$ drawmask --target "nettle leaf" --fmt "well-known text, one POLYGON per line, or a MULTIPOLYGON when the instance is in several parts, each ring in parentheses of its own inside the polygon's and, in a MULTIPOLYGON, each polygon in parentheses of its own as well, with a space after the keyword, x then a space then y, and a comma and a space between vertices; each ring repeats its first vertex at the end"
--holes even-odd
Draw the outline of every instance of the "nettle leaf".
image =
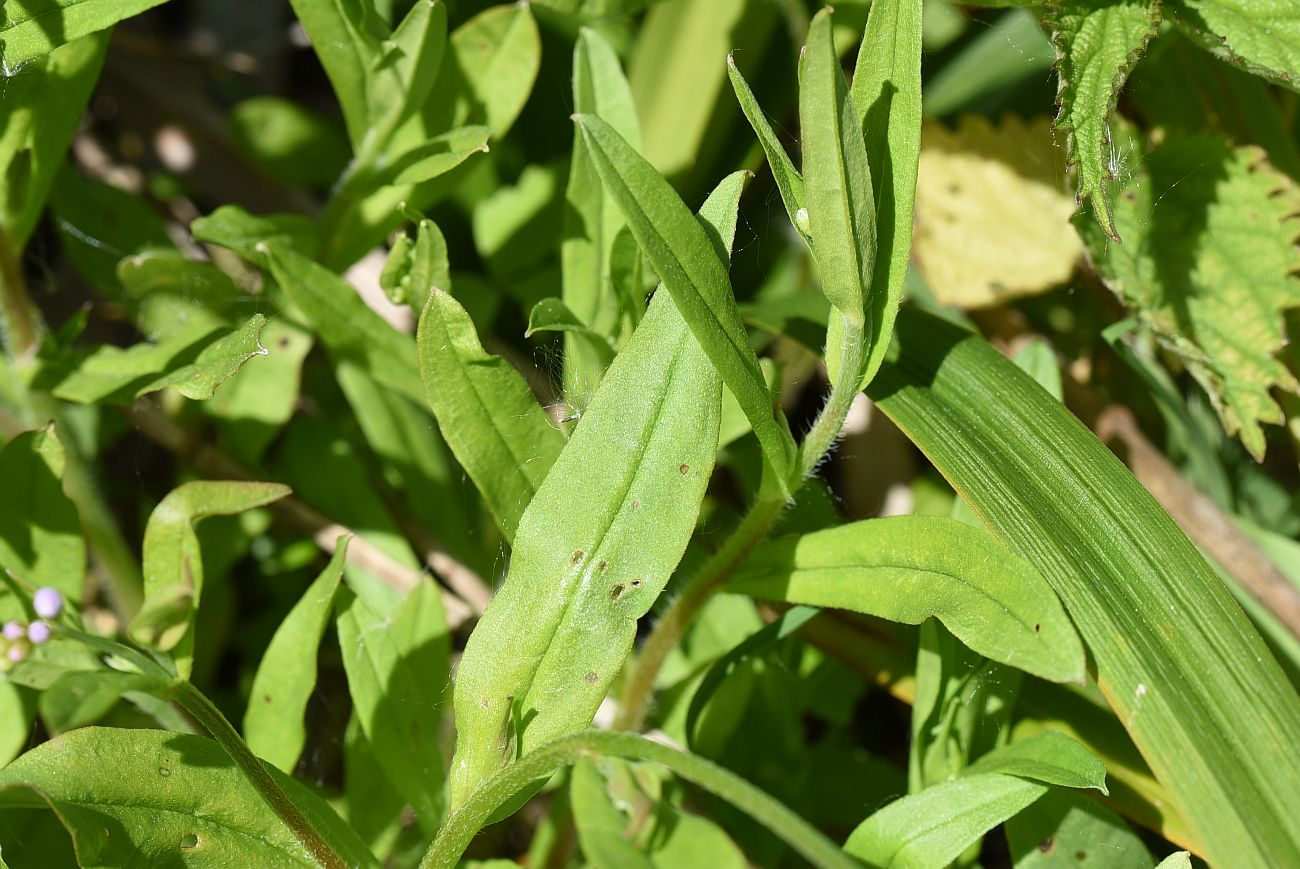
POLYGON ((1192 544, 1120 462, 1054 398, 985 341, 931 316, 908 310, 900 319, 891 358, 867 392, 925 453, 998 538, 1033 564, 1059 595, 1088 648, 1102 693, 1206 851, 1207 859, 1230 865, 1271 866, 1300 862, 1300 818, 1291 810, 1295 781, 1300 780, 1300 759, 1286 747, 1300 743, 1300 699, 1250 623, 1192 544))
MULTIPOLYGON (((33 587, 53 586, 75 604, 81 600, 86 566, 86 548, 77 511, 64 493, 62 481, 65 465, 65 449, 51 425, 44 430, 20 433, 0 449, 0 480, 4 481, 5 495, 0 498, 0 567, 11 572, 33 587)), ((5 601, 0 617, 19 616, 5 601)), ((7 587, 0 583, 0 602, 10 596, 7 587)))
POLYGON ((748 417, 782 491, 789 487, 795 464, 795 444, 784 414, 775 407, 739 314, 725 266, 716 255, 710 238, 663 176, 601 119, 587 115, 574 116, 604 183, 623 212, 634 235, 649 258, 688 325, 748 417))
POLYGON ((199 544, 193 525, 202 518, 215 515, 233 515, 271 503, 290 494, 289 487, 276 483, 233 481, 194 481, 180 486, 167 495, 154 510, 146 526, 143 545, 144 604, 130 626, 130 633, 137 641, 173 653, 181 676, 188 677, 192 663, 193 638, 192 621, 202 594, 203 570, 199 544))
POLYGON ((412 807, 423 831, 432 836, 442 821, 444 797, 443 763, 438 738, 449 675, 449 636, 437 584, 422 580, 391 613, 378 613, 347 589, 336 600, 338 637, 351 696, 359 723, 386 776, 412 807))
POLYGON ((1300 304, 1300 252, 1295 243, 1300 230, 1300 192, 1294 182, 1271 167, 1260 150, 1252 147, 1233 148, 1225 139, 1206 134, 1174 137, 1147 155, 1121 195, 1115 218, 1126 243, 1115 245, 1082 225, 1092 261, 1106 283, 1172 351, 1180 356, 1209 395, 1229 434, 1237 434, 1256 460, 1263 458, 1266 442, 1260 423, 1282 424, 1285 416, 1269 392, 1273 387, 1300 392, 1300 383, 1275 356, 1286 342, 1282 311, 1300 304))
POLYGON ((872 316, 864 385, 874 377, 888 350, 907 272, 912 239, 914 198, 918 175, 922 109, 921 67, 922 3, 915 0, 886 0, 872 3, 858 55, 849 96, 856 108, 865 143, 875 201, 876 262, 869 291, 872 316))
POLYGON ((253 680, 243 724, 244 737, 253 753, 286 773, 292 773, 307 740, 304 714, 317 680, 316 662, 319 645, 332 614, 334 597, 342 577, 349 537, 340 540, 328 564, 285 618, 267 646, 253 680))
MULTIPOLYGON (((719 377, 667 293, 657 293, 644 320, 615 360, 569 442, 521 519, 507 578, 468 641, 454 688, 458 743, 452 770, 452 806, 462 804, 474 789, 512 759, 588 724, 631 648, 638 619, 648 611, 680 559, 691 536, 717 452, 721 393, 719 377)), ((715 241, 708 254, 720 265, 728 261, 744 174, 738 172, 722 182, 701 209, 699 222, 711 228, 715 241)))
POLYGON ((513 539, 520 518, 565 445, 564 436, 552 423, 517 370, 505 359, 487 353, 479 342, 477 332, 468 314, 451 295, 435 287, 421 316, 417 334, 420 373, 428 400, 445 440, 486 501, 508 539, 513 539))
MULTIPOLYGON (((560 247, 563 302, 579 321, 593 330, 597 336, 618 337, 622 304, 612 280, 612 256, 616 239, 625 224, 621 211, 603 186, 579 130, 575 129, 565 200, 564 234, 560 247)), ((573 110, 602 116, 633 148, 640 150, 641 130, 631 92, 614 48, 594 30, 583 28, 574 47, 573 110)), ((564 379, 566 402, 581 409, 588 404, 610 360, 610 353, 576 335, 564 336, 564 379)))
POLYGON ((0 72, 6 80, 20 73, 24 65, 78 38, 110 27, 116 23, 160 4, 164 0, 25 0, 25 2, 8 4, 0 20, 0 72))
POLYGON ((1057 54, 1058 87, 1056 129, 1067 132, 1068 161, 1078 169, 1078 201, 1091 200, 1093 212, 1104 232, 1116 242, 1120 239, 1112 214, 1110 187, 1118 175, 1110 123, 1121 88, 1159 26, 1162 8, 1157 0, 1061 0, 1049 6, 1048 20, 1057 54))
POLYGON ((1166 0, 1166 10, 1176 23, 1215 55, 1255 74, 1295 90, 1300 89, 1300 18, 1290 0, 1166 0))
MULTIPOLYGON (((320 865, 249 781, 220 744, 205 737, 156 730, 88 727, 54 737, 0 770, 0 808, 52 808, 72 836, 80 866, 184 865, 194 867, 220 867, 243 865, 316 867, 320 865)), ((356 835, 323 800, 290 777, 268 767, 272 779, 287 794, 335 852, 351 866, 375 867, 379 865, 356 835)))
MULTIPOLYGON (((4 87, 5 119, 0 128, 0 226, 15 250, 22 250, 38 221, 42 210, 99 75, 108 41, 107 32, 67 42, 21 70, 21 76, 6 70, 4 87)), ((0 40, 1 52, 7 52, 8 43, 0 40)))
POLYGON ((1050 586, 1029 565, 979 529, 945 518, 911 516, 863 521, 766 543, 756 549, 728 586, 728 590, 782 602, 845 609, 913 625, 935 616, 961 641, 980 654, 1054 681, 1083 681, 1085 659, 1081 643, 1050 586))

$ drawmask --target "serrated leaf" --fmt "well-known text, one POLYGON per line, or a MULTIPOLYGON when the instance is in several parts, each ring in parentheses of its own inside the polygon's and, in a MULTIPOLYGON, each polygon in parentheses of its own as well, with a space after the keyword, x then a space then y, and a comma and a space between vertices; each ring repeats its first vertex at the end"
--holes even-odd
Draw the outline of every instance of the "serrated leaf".
MULTIPOLYGON (((824 293, 841 315, 870 334, 874 324, 875 300, 868 297, 876 255, 875 204, 867 152, 856 107, 850 99, 833 38, 830 9, 823 9, 813 18, 800 64, 800 128, 803 150, 803 170, 807 221, 824 293)), ((849 376, 860 378, 865 369, 849 376)))
POLYGON ((1081 250, 1078 234, 1069 222, 1077 207, 1063 185, 1064 170, 1046 116, 1026 121, 1009 114, 996 125, 979 116, 962 116, 954 131, 937 122, 926 122, 922 135, 921 168, 915 191, 918 222, 914 245, 915 260, 939 302, 966 308, 985 307, 1045 291, 1067 280, 1075 269, 1081 250))
POLYGON ((137 641, 174 653, 181 676, 189 677, 193 645, 192 620, 202 595, 203 569, 194 523, 207 516, 236 514, 271 503, 290 494, 289 487, 276 483, 229 481, 194 481, 179 486, 166 496, 153 511, 146 526, 143 545, 144 605, 131 624, 130 633, 137 641))
POLYGON ((80 403, 128 403, 134 398, 169 387, 191 399, 206 400, 247 362, 269 352, 261 345, 260 336, 267 319, 259 313, 235 330, 212 329, 199 325, 197 329, 187 329, 157 344, 143 343, 126 349, 105 345, 95 348, 77 361, 60 360, 38 372, 34 381, 38 387, 47 389, 59 398, 80 403))
POLYGON ((738 311, 726 269, 716 255, 710 238, 663 176, 599 118, 586 115, 574 116, 603 181, 624 214, 630 227, 695 336, 745 412, 783 491, 790 485, 794 464, 794 441, 784 414, 774 405, 738 311))
POLYGON ((349 538, 341 538, 328 564, 281 623, 266 648, 253 680, 243 723, 243 735, 254 754, 283 771, 291 774, 306 743, 307 733, 303 720, 309 698, 315 689, 317 675, 316 662, 319 645, 332 613, 334 596, 342 576, 349 538))
POLYGON ((1048 21, 1057 55, 1058 84, 1056 129, 1067 133, 1068 162, 1078 167, 1078 203, 1090 200, 1094 214, 1103 231, 1114 240, 1119 240, 1112 215, 1110 187, 1117 177, 1110 123, 1122 86, 1159 26, 1161 5, 1157 0, 1062 0, 1049 7, 1048 21))
POLYGON ((104 33, 71 41, 56 48, 43 58, 23 67, 20 76, 5 75, 3 98, 5 104, 4 121, 0 125, 0 226, 15 250, 22 250, 38 221, 46 200, 99 75, 109 36, 104 33))
POLYGON ((729 591, 790 603, 845 609, 914 625, 935 616, 967 646, 983 655, 1053 681, 1081 681, 1085 662, 1082 646, 1052 590, 1031 566, 980 531, 950 519, 913 516, 863 521, 763 544, 749 557, 728 586, 729 591))
POLYGON ((1166 0, 1166 9, 1177 24, 1218 57, 1255 74, 1295 90, 1300 89, 1300 19, 1291 0, 1166 0))
MULTIPOLYGON (((720 379, 668 294, 660 292, 634 335, 616 358, 579 425, 522 518, 507 578, 467 643, 455 686, 458 744, 452 770, 452 806, 458 806, 479 785, 515 757, 588 725, 633 643, 637 619, 646 613, 666 584, 692 533, 717 452, 721 391, 720 379)), ((702 208, 699 222, 709 224, 718 243, 708 253, 720 266, 728 261, 744 174, 738 172, 722 182, 702 208)))
POLYGON ((377 613, 349 591, 338 598, 338 636, 351 697, 362 728, 385 774, 414 810, 422 829, 432 836, 442 822, 444 795, 443 764, 438 737, 449 673, 449 637, 437 585, 430 580, 421 581, 391 614, 377 613))
POLYGON ((1300 192, 1294 182, 1271 167, 1257 148, 1234 148, 1216 135, 1175 136, 1147 155, 1121 195, 1114 219, 1126 243, 1117 246, 1082 224, 1092 261, 1106 283, 1172 351, 1180 356, 1209 395, 1228 433, 1238 436, 1256 459, 1263 459, 1266 443, 1261 423, 1281 424, 1285 417, 1269 390, 1300 391, 1300 384, 1275 355, 1286 342, 1282 311, 1300 304, 1300 251, 1294 242, 1300 229, 1300 192))
POLYGON ((904 429, 997 536, 1032 563, 1057 592, 1087 645, 1103 694, 1213 862, 1262 867, 1300 862, 1300 820, 1290 808, 1300 761, 1286 746, 1300 743, 1300 700, 1261 640, 1199 553, 1120 462, 1052 397, 983 340, 927 315, 908 310, 900 319, 895 351, 867 393, 904 429))
MULTIPOLYGON (((24 432, 14 437, 0 449, 0 480, 4 481, 5 496, 0 497, 0 565, 34 587, 47 586, 56 588, 75 605, 81 600, 86 566, 86 551, 77 510, 64 493, 62 480, 65 466, 65 450, 52 426, 40 431, 24 432)), ((17 616, 6 603, 0 617, 17 616)), ((0 602, 9 597, 8 589, 0 584, 0 602)))
POLYGON ((477 486, 508 539, 512 539, 523 512, 551 468, 564 445, 564 437, 552 423, 519 373, 504 359, 487 353, 481 346, 472 320, 452 296, 434 287, 418 326, 419 366, 427 400, 452 451, 477 486))
POLYGON ((921 143, 922 94, 921 81, 922 3, 914 0, 889 0, 872 4, 859 50, 849 96, 856 108, 865 143, 875 203, 876 262, 868 294, 873 312, 864 384, 872 379, 886 355, 903 290, 912 243, 913 213, 921 143))
POLYGON ((164 0, 26 0, 26 2, 9 4, 0 20, 0 72, 6 80, 20 73, 24 65, 79 37, 94 33, 160 4, 164 0))
MULTIPOLYGON (((218 743, 205 737, 156 730, 89 727, 65 733, 35 748, 0 771, 0 807, 53 808, 72 837, 81 866, 180 865, 211 868, 241 865, 318 867, 319 863, 272 810, 218 743)), ((327 804, 301 784, 272 768, 267 770, 332 848, 351 866, 378 867, 365 846, 327 804)))

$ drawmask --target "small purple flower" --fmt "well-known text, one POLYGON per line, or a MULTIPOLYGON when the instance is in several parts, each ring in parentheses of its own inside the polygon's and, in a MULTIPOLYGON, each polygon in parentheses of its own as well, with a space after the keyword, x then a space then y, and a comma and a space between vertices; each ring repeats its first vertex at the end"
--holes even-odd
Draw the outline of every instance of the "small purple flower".
POLYGON ((44 619, 56 619, 62 611, 64 602, 62 596, 58 590, 51 587, 42 587, 37 589, 33 597, 33 605, 37 615, 44 619))
POLYGON ((34 645, 41 645, 47 642, 51 636, 51 627, 46 621, 36 621, 27 626, 26 633, 27 639, 34 645))
POLYGON ((11 641, 15 641, 21 639, 25 634, 25 627, 22 622, 15 620, 10 620, 4 624, 3 630, 3 634, 5 638, 11 641))
POLYGON ((8 649, 7 656, 8 660, 15 664, 22 662, 26 658, 27 652, 27 648, 25 644, 15 644, 8 649))

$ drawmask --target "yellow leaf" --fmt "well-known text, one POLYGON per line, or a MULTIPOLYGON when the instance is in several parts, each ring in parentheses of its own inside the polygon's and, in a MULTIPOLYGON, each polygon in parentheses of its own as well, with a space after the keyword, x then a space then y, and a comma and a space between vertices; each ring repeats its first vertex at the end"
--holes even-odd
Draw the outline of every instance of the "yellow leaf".
POLYGON ((1082 248, 1069 219, 1076 209, 1074 197, 1064 189, 1065 174, 1062 156, 1053 143, 1050 118, 1043 117, 1027 121, 1008 115, 996 126, 982 117, 962 116, 955 131, 930 120, 923 127, 916 204, 915 259, 940 302, 965 308, 988 307, 1014 298, 1043 292, 1070 278, 1082 248))

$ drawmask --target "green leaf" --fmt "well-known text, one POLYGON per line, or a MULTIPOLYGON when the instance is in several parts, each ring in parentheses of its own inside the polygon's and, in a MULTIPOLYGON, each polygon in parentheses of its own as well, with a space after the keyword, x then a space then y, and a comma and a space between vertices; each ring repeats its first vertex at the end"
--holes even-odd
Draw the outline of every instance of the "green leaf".
POLYGON ((451 292, 451 279, 447 243, 441 231, 433 221, 421 216, 416 216, 416 236, 413 242, 404 230, 395 238, 380 278, 381 286, 396 304, 409 304, 421 312, 427 303, 429 288, 434 287, 451 292))
POLYGON ((994 773, 1016 776, 1062 787, 1098 789, 1103 795, 1108 793, 1105 783, 1106 771, 1100 759, 1080 743, 1058 732, 1048 731, 1002 747, 982 757, 969 766, 963 775, 994 773))
MULTIPOLYGON (((943 117, 962 109, 974 108, 979 102, 1007 92, 1015 85, 1029 78, 1046 76, 1055 58, 1055 51, 1034 14, 1026 9, 1014 9, 1001 14, 985 31, 965 46, 927 81, 924 90, 924 112, 931 117, 943 117)), ((1016 0, 1014 5, 1035 5, 1016 0)))
POLYGON ((100 72, 109 36, 105 33, 74 40, 60 46, 38 61, 22 69, 21 76, 5 75, 4 93, 5 113, 0 128, 0 227, 15 250, 22 250, 36 225, 100 72))
MULTIPOLYGON (((626 226, 621 211, 603 186, 579 130, 575 129, 568 181, 565 191, 564 235, 560 247, 563 301, 581 323, 590 327, 597 335, 618 338, 623 302, 613 282, 613 256, 615 240, 626 226)), ((573 101, 575 111, 602 116, 633 148, 640 149, 641 132, 635 106, 618 58, 610 44, 594 30, 583 28, 574 47, 573 101)), ((585 409, 609 363, 608 353, 575 335, 564 337, 564 385, 567 404, 585 409)))
MULTIPOLYGON (((86 568, 86 549, 76 508, 64 493, 62 481, 65 467, 65 449, 51 426, 43 430, 18 434, 0 449, 0 480, 4 481, 5 495, 0 498, 0 567, 11 572, 33 587, 49 586, 57 589, 75 606, 80 604, 86 568)), ((0 602, 9 596, 8 590, 0 584, 0 602)), ((5 603, 4 617, 9 615, 10 605, 5 603)))
POLYGON ((1300 820, 1290 808, 1295 781, 1300 780, 1300 759, 1285 746, 1300 744, 1300 700, 1250 624, 1195 548, 1118 460, 1045 391, 982 340, 929 316, 910 311, 900 317, 895 352, 867 392, 927 455, 993 532, 1035 567, 1057 592, 1087 645, 1102 692, 1205 849, 1209 860, 1236 866, 1272 866, 1300 862, 1300 820))
POLYGON ((1082 681, 1085 663, 1083 648, 1053 591, 1030 565, 979 530, 945 518, 913 516, 862 521, 804 535, 775 540, 757 548, 727 587, 731 591, 789 603, 846 609, 914 625, 935 616, 966 645, 982 655, 1054 681, 1082 681))
POLYGON ((707 231, 695 220, 669 183, 607 124, 597 117, 577 114, 576 121, 604 183, 628 220, 629 226, 698 341, 746 413, 783 492, 789 487, 794 469, 794 441, 783 413, 774 405, 738 311, 725 265, 717 256, 707 231))
POLYGON ((444 438, 486 501, 508 539, 513 539, 520 517, 565 445, 563 435, 554 427, 520 374, 504 359, 484 352, 470 317, 451 295, 435 287, 421 316, 418 329, 419 368, 427 396, 444 438))
POLYGON ((595 869, 616 869, 621 866, 630 869, 653 869, 655 862, 631 841, 627 832, 631 823, 627 815, 619 810, 607 790, 607 783, 598 766, 598 761, 583 757, 574 765, 570 786, 573 815, 583 855, 595 869))
POLYGON ((35 693, 8 680, 0 680, 0 766, 7 763, 17 756, 27 747, 36 697, 35 693))
POLYGON ((211 213, 192 222, 191 231, 196 241, 220 245, 229 249, 250 262, 260 263, 262 259, 258 244, 281 244, 300 251, 312 251, 317 229, 316 221, 303 215, 293 214, 253 215, 236 205, 222 205, 211 213))
POLYGON ((276 240, 259 245, 263 260, 271 275, 286 293, 291 302, 301 311, 331 352, 341 359, 356 364, 386 386, 418 402, 423 402, 424 391, 420 383, 414 343, 409 336, 397 332, 363 301, 355 289, 336 274, 276 240))
POLYGON ((240 102, 231 109, 228 125, 233 143, 245 157, 282 183, 328 187, 344 169, 350 157, 350 146, 343 130, 335 123, 290 100, 273 96, 258 96, 240 102))
POLYGON ((416 0, 390 37, 383 41, 367 72, 366 92, 368 113, 372 136, 385 137, 399 124, 422 106, 433 87, 442 65, 447 39, 447 5, 437 0, 416 0))
POLYGON ((945 867, 978 841, 992 828, 1014 816, 1048 792, 1049 785, 1012 776, 992 773, 965 776, 932 786, 919 793, 904 797, 877 811, 853 831, 845 845, 845 851, 872 866, 884 869, 919 869, 945 867))
POLYGON ((0 72, 6 80, 16 76, 27 63, 75 39, 102 30, 160 4, 164 0, 26 0, 26 2, 9 4, 0 20, 0 72))
POLYGON ((805 191, 804 180, 781 143, 747 82, 736 66, 733 54, 727 55, 728 75, 742 111, 757 136, 765 155, 783 203, 792 224, 801 237, 811 245, 811 240, 807 232, 808 220, 805 204, 805 191), (800 216, 801 208, 805 213, 800 216))
MULTIPOLYGON (((604 371, 614 357, 614 349, 609 339, 581 321, 565 304, 561 299, 549 297, 539 301, 530 311, 526 338, 538 333, 557 331, 566 333, 566 357, 570 346, 582 346, 589 349, 598 365, 595 373, 602 376, 604 371), (570 335, 581 340, 579 345, 570 344, 567 339, 570 335)), ((591 376, 585 373, 578 380, 591 376)), ((586 404, 577 404, 580 409, 586 404)), ((570 401, 570 406, 576 406, 570 401)))
MULTIPOLYGON (((516 756, 502 751, 503 727, 513 728, 520 756, 588 724, 631 648, 638 619, 648 611, 680 559, 692 533, 717 452, 721 392, 717 375, 668 295, 659 292, 637 331, 615 360, 569 442, 521 519, 508 576, 466 644, 455 687, 458 743, 452 771, 452 806, 459 806, 483 782, 516 756)), ((700 220, 712 227, 719 244, 708 253, 720 264, 728 259, 744 175, 738 172, 722 182, 702 208, 700 220)))
POLYGON ((467 124, 486 125, 495 139, 504 136, 520 113, 530 94, 540 66, 541 44, 536 22, 528 4, 509 4, 486 9, 457 28, 450 38, 450 48, 439 75, 438 87, 423 109, 423 128, 432 134, 467 124))
MULTIPOLYGON (((841 315, 861 329, 873 330, 876 302, 868 296, 876 254, 875 206, 868 157, 856 107, 849 97, 832 34, 831 11, 823 8, 813 19, 800 63, 800 131, 802 139, 806 218, 824 294, 841 315)), ((863 370, 848 375, 855 379, 862 378, 863 370)))
POLYGON ((864 384, 874 377, 888 349, 909 264, 912 241, 914 203, 920 152, 922 105, 921 73, 922 3, 917 0, 889 0, 872 4, 858 55, 849 96, 857 111, 871 173, 870 186, 875 198, 875 222, 876 262, 867 296, 872 314, 864 384))
MULTIPOLYGON (((244 865, 317 867, 319 863, 272 810, 218 743, 204 737, 156 730, 89 727, 69 732, 41 745, 0 770, 0 807, 53 808, 72 836, 81 866, 181 865, 205 867, 244 865)), ((379 866, 356 836, 325 802, 288 776, 268 768, 277 785, 287 792, 324 839, 350 866, 379 866)))
POLYGON ((1170 0, 1165 5, 1168 13, 1178 25, 1217 57, 1254 74, 1295 90, 1300 89, 1300 21, 1292 4, 1286 0, 1170 0))
POLYGON ((1300 304, 1300 251, 1294 243, 1300 228, 1300 194, 1295 183, 1272 168, 1257 148, 1234 148, 1224 139, 1204 134, 1172 137, 1148 155, 1119 198, 1115 221, 1126 244, 1113 244, 1082 223, 1092 261, 1106 283, 1173 352, 1180 356, 1210 397, 1229 434, 1237 434, 1256 459, 1263 459, 1266 443, 1260 423, 1282 424, 1285 417, 1269 390, 1300 391, 1300 384, 1275 355, 1286 343, 1282 311, 1300 304))
POLYGON ((33 384, 50 391, 58 398, 80 403, 128 403, 136 397, 172 387, 187 398, 202 400, 211 398, 216 388, 230 378, 247 362, 268 352, 259 339, 267 318, 257 313, 238 329, 213 331, 200 325, 194 330, 187 329, 156 344, 145 343, 124 349, 108 345, 96 347, 78 360, 59 360, 39 371, 33 384))
POLYGON ((169 688, 167 680, 152 675, 130 672, 94 670, 68 672, 60 677, 40 695, 39 705, 42 721, 51 733, 58 734, 93 724, 103 718, 124 695, 133 692, 164 695, 169 688))
POLYGON ((413 808, 423 830, 431 836, 442 822, 444 791, 442 761, 438 737, 449 672, 449 637, 437 584, 431 581, 421 581, 392 614, 377 613, 348 591, 339 596, 337 626, 352 701, 364 733, 387 777, 413 808))
POLYGON ((488 151, 488 141, 492 134, 492 129, 484 125, 462 126, 424 140, 414 147, 399 154, 381 166, 370 181, 376 185, 411 185, 431 180, 454 169, 474 154, 488 151))
POLYGON ((1104 233, 1117 242, 1120 238, 1114 223, 1110 189, 1118 174, 1110 123, 1123 84, 1159 27, 1161 4, 1152 0, 1067 0, 1048 8, 1049 22, 1056 51, 1059 80, 1055 129, 1067 132, 1068 161, 1078 168, 1078 201, 1090 200, 1094 214, 1104 233))
POLYGON ((1172 854, 1167 857, 1159 863, 1156 869, 1192 869, 1192 864, 1189 851, 1180 851, 1172 854))
POLYGON ((349 537, 343 537, 326 567, 285 618, 267 646, 253 680, 243 724, 244 737, 253 753, 286 773, 292 774, 307 740, 304 716, 308 701, 315 688, 317 676, 316 662, 318 649, 332 612, 334 596, 342 576, 349 537))
POLYGON ((380 41, 386 29, 369 2, 362 0, 289 0, 296 16, 306 32, 337 97, 354 148, 360 146, 368 130, 367 71, 380 53, 380 41))
POLYGON ((229 481, 195 481, 181 485, 166 496, 153 511, 146 526, 143 547, 144 605, 131 624, 130 633, 137 641, 173 653, 182 676, 188 677, 192 663, 193 635, 191 624, 202 594, 203 568, 194 523, 207 516, 236 514, 271 503, 290 494, 289 487, 276 483, 229 481))
POLYGON ((1015 869, 1076 869, 1081 862, 1098 859, 1114 869, 1151 869, 1154 863, 1146 846, 1121 817, 1096 801, 1070 790, 1053 790, 1006 822, 1005 828, 1015 869))

